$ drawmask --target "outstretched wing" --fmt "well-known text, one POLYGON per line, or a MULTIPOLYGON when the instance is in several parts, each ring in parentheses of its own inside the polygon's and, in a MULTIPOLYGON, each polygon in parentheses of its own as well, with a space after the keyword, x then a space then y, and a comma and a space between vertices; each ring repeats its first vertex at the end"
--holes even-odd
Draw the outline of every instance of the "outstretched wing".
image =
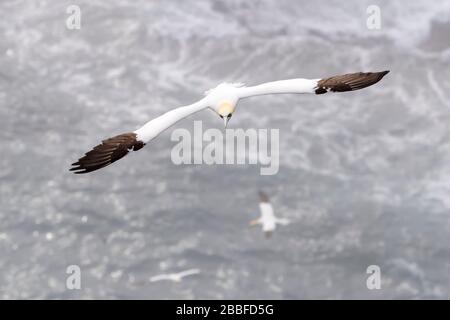
POLYGON ((286 218, 276 218, 276 223, 283 225, 287 225, 290 224, 290 220, 286 218))
POLYGON ((178 272, 178 276, 183 277, 190 275, 192 275, 200 273, 200 270, 198 269, 190 269, 188 270, 183 271, 179 273, 178 272))
POLYGON ((374 84, 381 80, 389 71, 383 71, 381 72, 355 73, 335 76, 321 79, 297 79, 283 80, 265 83, 255 86, 237 88, 237 93, 239 98, 243 98, 260 95, 291 93, 301 93, 322 94, 329 91, 336 92, 352 91, 364 88, 374 84))
POLYGON ((160 281, 165 280, 169 280, 171 279, 169 275, 163 274, 161 275, 157 275, 150 278, 149 281, 152 282, 160 281))
POLYGON ((141 149, 148 142, 157 136, 166 129, 182 119, 207 107, 206 100, 202 99, 194 104, 174 109, 148 122, 144 126, 133 132, 121 134, 111 138, 104 140, 76 162, 72 164, 72 168, 70 170, 77 174, 82 174, 94 171, 105 167, 122 158, 131 151, 136 151, 141 149))

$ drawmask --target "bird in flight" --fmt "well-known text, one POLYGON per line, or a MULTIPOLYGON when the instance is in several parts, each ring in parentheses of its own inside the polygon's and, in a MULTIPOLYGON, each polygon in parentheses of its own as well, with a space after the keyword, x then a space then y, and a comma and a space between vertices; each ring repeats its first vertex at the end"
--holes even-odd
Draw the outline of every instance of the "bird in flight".
POLYGON ((269 238, 275 230, 277 224, 287 225, 291 222, 285 218, 279 218, 274 215, 273 207, 268 197, 264 192, 260 191, 259 194, 259 205, 261 214, 259 218, 254 220, 250 221, 250 226, 254 226, 261 225, 262 229, 265 234, 266 238, 269 238))
POLYGON ((139 150, 165 130, 181 120, 195 113, 208 108, 214 111, 224 122, 225 128, 235 111, 238 100, 254 96, 273 94, 294 94, 307 93, 320 95, 329 92, 342 92, 358 90, 373 85, 382 79, 389 71, 382 72, 354 73, 319 79, 294 79, 269 82, 254 86, 247 86, 237 83, 222 83, 215 88, 207 91, 202 99, 192 104, 176 108, 148 122, 135 131, 121 134, 102 141, 102 143, 96 146, 73 164, 70 170, 77 174, 88 173, 105 167, 127 155, 131 151, 139 150))
POLYGON ((183 277, 200 273, 200 269, 190 269, 178 273, 164 274, 154 276, 150 278, 150 282, 155 282, 165 280, 169 280, 175 282, 181 282, 183 277))

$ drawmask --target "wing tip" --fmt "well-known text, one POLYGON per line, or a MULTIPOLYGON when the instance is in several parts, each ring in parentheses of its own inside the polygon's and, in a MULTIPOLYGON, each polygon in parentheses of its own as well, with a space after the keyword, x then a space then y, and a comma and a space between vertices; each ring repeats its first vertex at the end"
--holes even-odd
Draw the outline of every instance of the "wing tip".
POLYGON ((378 75, 377 79, 374 80, 372 84, 371 82, 368 86, 370 86, 378 82, 391 71, 389 70, 383 70, 385 71, 377 72, 373 72, 378 75))
POLYGON ((390 70, 383 70, 385 71, 377 72, 380 76, 381 77, 380 80, 382 78, 390 72, 390 70))
POLYGON ((144 142, 137 139, 136 133, 124 133, 108 139, 103 140, 102 143, 94 147, 76 162, 72 163, 69 171, 75 174, 85 174, 103 168, 120 159, 130 152, 139 150, 145 146, 144 142))
POLYGON ((378 72, 363 72, 353 73, 335 76, 328 78, 320 79, 318 82, 314 92, 317 94, 323 94, 329 92, 340 92, 353 91, 365 88, 373 85, 380 81, 382 78, 390 72, 390 70, 385 70, 378 72))

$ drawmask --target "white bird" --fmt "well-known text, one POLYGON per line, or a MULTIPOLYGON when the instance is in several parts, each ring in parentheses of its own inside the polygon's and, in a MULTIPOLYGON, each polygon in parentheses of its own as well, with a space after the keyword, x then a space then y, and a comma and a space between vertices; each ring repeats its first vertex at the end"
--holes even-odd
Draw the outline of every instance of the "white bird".
POLYGON ((86 173, 100 169, 122 158, 130 151, 137 151, 143 147, 162 132, 179 121, 195 113, 208 108, 214 111, 223 119, 225 127, 233 114, 240 99, 261 95, 273 94, 292 93, 298 94, 302 93, 321 94, 329 92, 341 92, 358 90, 374 84, 381 80, 389 71, 382 72, 354 73, 319 79, 294 79, 269 82, 254 86, 247 87, 242 84, 223 83, 205 93, 205 97, 190 105, 180 107, 167 112, 160 116, 148 122, 135 131, 122 134, 104 140, 72 165, 70 170, 77 174, 86 173))
POLYGON ((274 212, 273 207, 267 195, 260 190, 259 195, 260 217, 257 219, 250 221, 250 226, 262 225, 262 229, 266 237, 270 237, 275 230, 277 224, 286 225, 290 223, 289 219, 283 218, 279 218, 275 216, 274 212))
POLYGON ((182 278, 183 278, 187 276, 196 274, 200 273, 200 269, 190 269, 178 273, 164 274, 154 276, 149 279, 151 283, 152 282, 160 281, 164 280, 168 280, 176 282, 181 282, 182 278))

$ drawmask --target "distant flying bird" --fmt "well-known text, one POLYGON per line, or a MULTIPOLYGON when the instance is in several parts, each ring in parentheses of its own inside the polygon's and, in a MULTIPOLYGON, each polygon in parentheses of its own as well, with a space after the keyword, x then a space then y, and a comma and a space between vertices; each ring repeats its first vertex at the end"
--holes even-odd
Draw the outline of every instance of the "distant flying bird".
POLYGON ((162 281, 163 280, 168 280, 176 282, 181 282, 182 278, 186 277, 187 276, 196 274, 200 273, 200 269, 190 269, 178 273, 164 274, 154 276, 150 278, 150 282, 162 281))
POLYGON ((148 122, 143 126, 135 131, 121 134, 108 139, 104 140, 72 165, 71 171, 78 174, 91 172, 107 166, 123 157, 131 151, 139 150, 165 130, 184 118, 207 108, 211 109, 223 119, 225 127, 233 114, 240 99, 261 95, 289 93, 300 93, 323 94, 329 92, 341 92, 358 90, 373 85, 382 79, 389 71, 382 72, 356 73, 341 75, 320 79, 293 79, 270 82, 248 87, 242 84, 230 83, 223 83, 205 93, 205 97, 192 104, 174 109, 148 122))
POLYGON ((257 219, 251 221, 249 226, 261 225, 264 233, 267 238, 271 236, 275 229, 277 224, 286 225, 290 223, 289 219, 283 218, 279 218, 274 215, 273 207, 267 195, 261 191, 259 193, 259 203, 261 216, 257 219))

